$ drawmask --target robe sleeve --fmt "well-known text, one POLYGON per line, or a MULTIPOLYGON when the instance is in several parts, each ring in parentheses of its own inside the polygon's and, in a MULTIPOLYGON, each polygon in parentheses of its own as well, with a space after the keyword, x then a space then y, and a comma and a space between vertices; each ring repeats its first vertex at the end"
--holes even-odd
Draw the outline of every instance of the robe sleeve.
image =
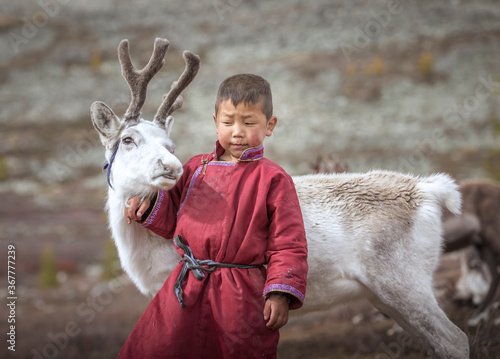
POLYGON ((184 171, 180 179, 172 189, 166 191, 159 189, 156 197, 156 201, 149 214, 145 220, 140 224, 149 230, 162 237, 168 239, 172 239, 175 233, 176 225, 177 213, 183 196, 186 183, 190 180, 194 161, 192 159, 182 167, 184 171))
POLYGON ((267 200, 268 216, 270 222, 268 236, 268 247, 266 252, 267 268, 267 276, 263 294, 266 298, 273 292, 281 292, 290 294, 290 309, 296 309, 301 307, 305 298, 306 284, 308 268, 307 259, 307 245, 303 220, 295 188, 291 178, 287 173, 283 173, 272 180, 267 200))

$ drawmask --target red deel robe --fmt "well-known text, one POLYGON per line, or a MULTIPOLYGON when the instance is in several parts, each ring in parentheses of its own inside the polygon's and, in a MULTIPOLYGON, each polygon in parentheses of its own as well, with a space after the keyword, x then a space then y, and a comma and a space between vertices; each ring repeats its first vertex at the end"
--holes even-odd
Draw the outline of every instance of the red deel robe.
MULTIPOLYGON (((167 239, 181 234, 184 243, 188 245, 197 260, 208 259, 218 262, 262 266, 255 268, 218 268, 200 281, 189 270, 183 283, 183 297, 186 307, 182 308, 174 292, 174 284, 184 263, 178 265, 148 307, 133 330, 120 353, 119 358, 275 358, 280 333, 266 327, 263 315, 265 297, 274 291, 284 292, 291 295, 290 309, 299 308, 304 300, 307 274, 307 247, 301 212, 292 179, 281 167, 263 157, 263 146, 247 149, 236 163, 217 160, 224 150, 217 142, 214 153, 195 156, 185 164, 183 176, 174 188, 167 192, 159 191, 156 203, 144 226, 167 239)), ((180 258, 183 252, 179 248, 180 258)))

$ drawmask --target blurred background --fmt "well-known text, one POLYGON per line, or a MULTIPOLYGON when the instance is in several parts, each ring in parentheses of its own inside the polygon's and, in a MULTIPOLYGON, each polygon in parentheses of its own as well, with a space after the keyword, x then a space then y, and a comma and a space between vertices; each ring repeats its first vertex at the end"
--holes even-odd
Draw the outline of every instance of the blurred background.
MULTIPOLYGON (((0 26, 0 253, 5 264, 9 244, 16 247, 16 352, 9 351, 4 339, 1 350, 6 358, 114 358, 148 302, 121 273, 103 209, 107 190, 106 176, 102 171, 105 153, 90 122, 89 107, 94 100, 104 101, 121 117, 129 104, 129 88, 121 75, 116 49, 121 39, 129 38, 132 61, 141 69, 149 59, 155 37, 167 37, 171 43, 164 67, 151 83, 142 116, 151 120, 164 94, 183 69, 182 51, 188 49, 201 56, 201 70, 184 94, 184 107, 176 113, 172 137, 177 146, 176 154, 182 162, 199 153, 210 152, 216 137, 212 116, 217 88, 223 79, 238 72, 259 73, 271 83, 278 126, 272 137, 266 140, 266 155, 293 175, 313 173, 323 155, 356 173, 378 168, 424 175, 436 172, 449 172, 455 179, 486 178, 500 180, 500 7, 496 1, 325 0, 319 1, 170 0, 161 2, 150 0, 67 0, 1 1, 0 26)), ((392 322, 363 303, 292 319, 282 332, 280 358, 420 358, 426 356, 416 342, 402 341, 392 322)), ((445 276, 437 281, 442 305, 455 323, 470 335, 473 358, 500 358, 500 345, 493 326, 469 329, 464 322, 474 309, 455 306, 450 300, 457 264, 450 258, 445 276)), ((9 333, 8 311, 0 319, 1 333, 9 333)), ((5 279, 0 285, 2 298, 9 297, 5 279)), ((1 265, 2 278, 7 278, 7 265, 1 265)))

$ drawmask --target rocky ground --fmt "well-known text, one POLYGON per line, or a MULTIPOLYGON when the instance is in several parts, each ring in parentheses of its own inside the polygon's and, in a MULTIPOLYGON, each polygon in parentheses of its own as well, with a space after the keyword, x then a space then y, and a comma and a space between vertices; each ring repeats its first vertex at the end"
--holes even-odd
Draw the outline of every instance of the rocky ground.
MULTIPOLYGON (((32 349, 47 357, 74 358, 113 358, 147 303, 131 285, 122 284, 117 291, 100 280, 109 235, 103 210, 107 186, 101 168, 104 162, 103 150, 89 120, 89 105, 96 100, 104 101, 121 115, 128 105, 129 93, 117 62, 116 47, 122 38, 130 39, 132 57, 137 67, 143 67, 150 55, 155 37, 167 37, 171 44, 164 68, 151 84, 143 112, 146 119, 153 116, 164 92, 182 71, 181 51, 188 49, 201 56, 202 66, 196 79, 186 91, 184 108, 177 113, 172 137, 177 145, 176 153, 183 162, 194 154, 211 150, 216 137, 211 118, 216 90, 223 78, 241 71, 261 74, 272 83, 278 128, 266 144, 266 155, 294 175, 311 173, 319 155, 341 156, 352 172, 380 168, 423 174, 444 170, 458 179, 485 177, 500 179, 500 8, 495 1, 315 1, 243 1, 239 0, 177 1, 46 0, 33 2, 24 0, 2 4, 0 19, 0 193, 0 255, 6 259, 8 244, 16 246, 17 324, 17 351, 7 357, 23 358, 34 357, 32 349), (52 247, 62 285, 56 289, 39 289, 40 253, 52 247), (68 330, 72 335, 66 344, 51 354, 49 333, 57 334, 68 330), (96 297, 103 303, 93 304, 96 297)), ((362 304, 294 319, 282 333, 280 357, 330 358, 423 357, 419 347, 396 347, 391 321, 374 314, 369 306, 362 304)), ((478 329, 465 328, 465 321, 472 309, 451 304, 452 275, 442 284, 447 291, 441 302, 455 322, 469 333, 474 358, 500 357, 499 344, 491 322, 478 329)), ((0 319, 0 329, 8 330, 7 319, 0 319)), ((2 297, 7 297, 6 283, 2 283, 2 297)), ((3 265, 0 274, 8 274, 3 265)))

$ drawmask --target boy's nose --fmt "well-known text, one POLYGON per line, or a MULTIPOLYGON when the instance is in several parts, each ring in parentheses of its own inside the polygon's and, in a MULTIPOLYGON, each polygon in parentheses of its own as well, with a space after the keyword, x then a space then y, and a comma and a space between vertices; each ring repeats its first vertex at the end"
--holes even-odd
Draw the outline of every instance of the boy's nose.
POLYGON ((244 134, 243 126, 235 124, 233 131, 233 137, 242 137, 244 134))

